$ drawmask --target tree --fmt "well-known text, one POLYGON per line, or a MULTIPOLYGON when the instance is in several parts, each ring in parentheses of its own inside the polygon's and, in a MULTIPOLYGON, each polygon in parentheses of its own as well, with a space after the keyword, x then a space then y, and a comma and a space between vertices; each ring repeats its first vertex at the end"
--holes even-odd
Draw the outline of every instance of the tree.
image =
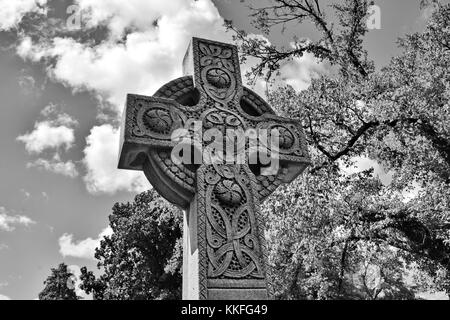
POLYGON ((80 288, 88 294, 93 294, 94 299, 107 300, 143 300, 176 299, 181 298, 182 230, 182 216, 179 210, 170 205, 153 191, 149 191, 138 195, 133 203, 122 204, 116 203, 109 218, 113 234, 104 238, 96 252, 95 256, 98 261, 98 267, 102 272, 101 276, 97 278, 92 271, 82 268, 81 275, 82 284, 80 288))
POLYGON ((51 274, 44 282, 45 288, 39 294, 39 300, 77 300, 81 299, 76 295, 74 284, 74 275, 68 271, 67 264, 61 263, 56 269, 54 268, 51 269, 51 274))
POLYGON ((406 299, 425 289, 444 290, 450 295, 450 104, 450 52, 448 40, 450 36, 450 6, 434 1, 435 11, 423 32, 407 36, 398 42, 403 52, 381 71, 377 73, 362 44, 367 31, 366 22, 369 1, 349 0, 330 4, 329 8, 338 18, 338 24, 329 24, 320 0, 275 0, 272 5, 254 10, 255 25, 267 34, 276 26, 312 21, 323 36, 315 41, 294 39, 292 49, 280 49, 261 38, 255 38, 235 29, 236 37, 245 56, 257 58, 261 62, 251 71, 251 81, 260 76, 273 77, 283 63, 308 52, 330 65, 330 72, 313 80, 309 89, 298 93, 289 87, 280 88, 270 94, 270 103, 284 116, 302 119, 314 164, 303 178, 291 185, 280 189, 268 200, 264 210, 268 222, 270 257, 278 297, 286 299, 379 298, 406 299), (371 158, 393 173, 393 183, 384 184, 370 171, 349 175, 343 171, 362 158, 371 158), (375 270, 377 286, 367 284, 367 270, 375 270), (408 270, 416 270, 416 282, 408 278, 408 270), (428 277, 426 282, 420 281, 420 277, 428 277), (406 196, 413 192, 412 200, 406 196))

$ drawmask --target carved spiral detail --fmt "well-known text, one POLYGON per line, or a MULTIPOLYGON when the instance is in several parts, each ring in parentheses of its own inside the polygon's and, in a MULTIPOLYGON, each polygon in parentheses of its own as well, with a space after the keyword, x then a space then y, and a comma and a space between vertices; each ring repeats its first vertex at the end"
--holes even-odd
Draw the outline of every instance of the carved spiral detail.
POLYGON ((250 191, 248 187, 249 176, 237 167, 231 168, 227 166, 214 166, 215 172, 216 176, 221 177, 216 185, 208 185, 205 198, 212 198, 205 208, 208 223, 206 228, 207 252, 209 263, 208 276, 217 279, 229 278, 234 279, 264 279, 264 268, 262 264, 262 251, 261 235, 258 231, 257 224, 261 223, 256 215, 255 208, 250 198, 250 191), (246 183, 241 183, 244 179, 246 183))
POLYGON ((168 111, 159 109, 156 110, 151 110, 146 113, 144 119, 144 123, 153 131, 160 133, 164 133, 169 132, 173 124, 172 118, 168 111))
POLYGON ((237 205, 242 201, 243 197, 243 192, 240 186, 235 182, 231 180, 225 180, 216 185, 215 189, 215 193, 220 202, 224 204, 230 204, 237 205))
POLYGON ((204 123, 205 127, 209 129, 220 126, 224 126, 228 127, 239 128, 239 127, 243 128, 245 124, 243 120, 239 116, 234 113, 230 111, 227 112, 214 110, 213 111, 205 114, 204 119, 204 123))
POLYGON ((295 141, 295 137, 294 136, 290 131, 283 127, 278 128, 278 129, 280 133, 280 139, 279 144, 282 149, 289 149, 293 147, 295 141))
POLYGON ((230 87, 231 85, 231 79, 229 75, 224 71, 220 69, 216 68, 209 70, 206 75, 206 78, 209 84, 221 89, 226 89, 230 87))

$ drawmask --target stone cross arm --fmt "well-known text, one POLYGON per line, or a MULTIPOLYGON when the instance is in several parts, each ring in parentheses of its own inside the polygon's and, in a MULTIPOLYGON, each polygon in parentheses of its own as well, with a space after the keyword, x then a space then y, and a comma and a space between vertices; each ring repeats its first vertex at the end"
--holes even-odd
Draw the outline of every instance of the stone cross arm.
POLYGON ((215 43, 205 40, 194 38, 185 59, 184 70, 188 76, 173 81, 159 90, 153 97, 128 94, 123 124, 119 169, 144 170, 155 188, 170 201, 184 208, 188 206, 195 192, 195 176, 194 167, 174 164, 170 158, 171 150, 178 142, 170 140, 174 131, 185 127, 188 121, 201 121, 205 128, 232 128, 279 129, 280 135, 279 158, 281 162, 281 170, 276 174, 269 176, 260 175, 260 168, 256 165, 251 167, 256 176, 261 201, 270 195, 280 184, 291 182, 305 169, 309 162, 306 145, 300 121, 278 117, 268 104, 256 94, 242 86, 236 47, 228 45, 215 43), (230 125, 225 122, 233 122, 238 125, 230 125))

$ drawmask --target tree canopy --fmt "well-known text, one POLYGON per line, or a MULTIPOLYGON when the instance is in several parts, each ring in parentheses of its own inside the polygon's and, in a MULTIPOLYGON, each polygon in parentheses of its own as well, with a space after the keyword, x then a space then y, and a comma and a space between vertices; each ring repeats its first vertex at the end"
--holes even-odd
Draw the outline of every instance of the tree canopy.
POLYGON ((104 238, 96 252, 95 256, 98 261, 98 267, 102 272, 101 276, 97 278, 92 271, 82 268, 81 287, 87 294, 93 294, 94 299, 105 300, 144 300, 177 299, 181 298, 181 271, 182 255, 181 230, 182 216, 179 210, 170 205, 153 191, 149 191, 138 195, 133 203, 119 204, 115 205, 109 219, 113 234, 104 238))
POLYGON ((51 274, 44 282, 45 287, 39 294, 39 300, 80 300, 75 291, 75 286, 74 275, 68 270, 68 266, 63 263, 56 268, 51 269, 51 274))
POLYGON ((281 87, 269 94, 270 102, 283 116, 302 119, 314 165, 304 177, 276 192, 264 208, 270 231, 269 241, 274 277, 279 285, 278 296, 282 298, 411 298, 422 290, 443 290, 449 293, 450 249, 450 188, 450 53, 448 40, 450 36, 450 6, 434 2, 435 10, 424 31, 407 36, 398 42, 402 52, 380 71, 376 70, 363 45, 369 2, 360 0, 346 0, 329 6, 339 18, 339 25, 328 23, 320 1, 278 0, 268 7, 254 9, 255 26, 267 33, 275 26, 302 22, 307 19, 314 22, 322 37, 316 41, 293 39, 293 49, 279 49, 264 40, 235 30, 242 52, 248 57, 258 58, 260 62, 253 70, 252 76, 272 77, 284 62, 309 52, 330 65, 330 72, 314 78, 308 90, 296 92, 290 87, 281 87), (393 182, 383 184, 371 170, 349 175, 344 170, 365 157, 376 161, 393 174, 393 182), (369 278, 377 283, 368 284, 369 278))

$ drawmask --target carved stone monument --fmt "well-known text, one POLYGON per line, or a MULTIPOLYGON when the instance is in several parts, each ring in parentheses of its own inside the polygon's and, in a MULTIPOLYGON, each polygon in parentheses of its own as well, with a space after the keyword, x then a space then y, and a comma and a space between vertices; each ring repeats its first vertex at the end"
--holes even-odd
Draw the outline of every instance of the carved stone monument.
POLYGON ((155 189, 166 199, 185 210, 184 228, 183 299, 195 300, 270 299, 272 294, 264 233, 264 222, 259 210, 260 204, 283 183, 289 183, 305 170, 310 162, 301 124, 297 121, 276 116, 272 108, 256 94, 242 85, 237 48, 232 45, 194 38, 189 47, 183 63, 185 76, 175 80, 162 87, 153 97, 128 95, 123 124, 119 169, 142 170, 155 189), (184 164, 173 160, 171 153, 178 143, 171 138, 175 130, 185 128, 191 120, 200 122, 204 130, 214 128, 224 132, 228 129, 276 129, 279 133, 279 153, 280 169, 271 175, 262 175, 262 165, 250 165, 248 159, 240 164, 184 164))

